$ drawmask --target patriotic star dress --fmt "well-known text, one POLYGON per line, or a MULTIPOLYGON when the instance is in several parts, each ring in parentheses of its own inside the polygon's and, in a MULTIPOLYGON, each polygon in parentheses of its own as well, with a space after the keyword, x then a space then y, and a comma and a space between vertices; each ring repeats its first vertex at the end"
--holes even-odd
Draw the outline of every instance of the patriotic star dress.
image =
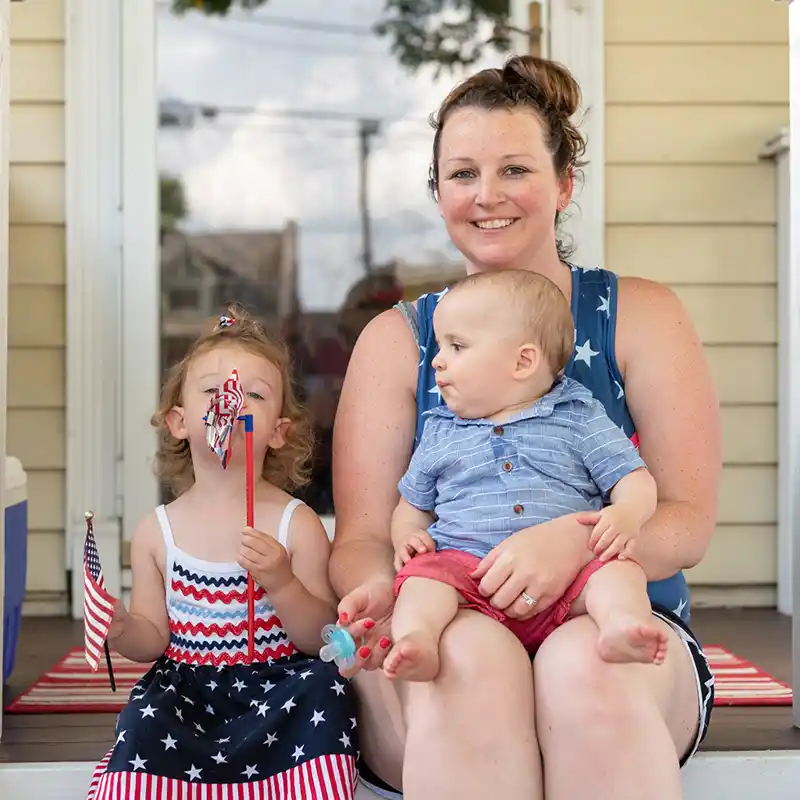
MULTIPOLYGON (((87 800, 295 800, 352 800, 357 779, 357 730, 353 690, 334 665, 303 655, 294 647, 262 588, 255 586, 255 662, 247 665, 247 573, 239 565, 205 562, 176 547, 165 507, 156 510, 166 546, 167 583, 166 598, 171 636, 167 651, 137 684, 116 723, 114 746, 95 770, 87 800)), ((300 500, 289 502, 280 521, 278 539, 286 547, 292 515, 300 500)))

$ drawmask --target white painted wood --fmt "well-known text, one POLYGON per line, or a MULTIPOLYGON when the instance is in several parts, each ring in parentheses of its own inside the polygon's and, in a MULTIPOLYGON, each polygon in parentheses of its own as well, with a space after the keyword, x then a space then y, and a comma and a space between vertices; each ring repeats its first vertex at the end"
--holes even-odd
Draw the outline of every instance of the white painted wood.
POLYGON ((563 228, 574 245, 573 261, 588 266, 603 266, 605 262, 605 100, 604 3, 600 0, 549 0, 549 57, 567 66, 577 79, 582 91, 584 116, 581 128, 587 143, 585 158, 589 163, 583 170, 583 181, 576 186, 576 195, 566 213, 563 228))
MULTIPOLYGON (((698 754, 682 771, 684 800, 753 800, 786 800, 797 796, 797 788, 800 784, 800 753, 796 751, 746 752, 737 753, 717 752, 698 754)), ((85 800, 86 792, 94 764, 86 762, 45 763, 0 764, 0 797, 33 800, 85 800)), ((378 796, 361 784, 354 800, 375 800, 378 796)))
POLYGON ((122 125, 124 132, 121 154, 123 190, 122 323, 121 337, 122 437, 121 487, 122 499, 122 536, 129 540, 134 527, 158 503, 158 485, 152 468, 157 436, 149 424, 159 397, 160 273, 158 226, 159 205, 157 157, 157 79, 156 52, 157 42, 154 0, 120 0, 122 13, 122 125))
MULTIPOLYGON (((7 350, 8 256, 8 223, 9 219, 8 174, 9 149, 8 134, 10 115, 9 61, 10 53, 10 9, 8 0, 0 0, 0 665, 3 660, 2 622, 4 618, 5 532, 4 528, 6 449, 7 350)), ((0 678, 0 710, 3 705, 3 686, 0 678)), ((0 741, 2 738, 2 716, 0 712, 0 741)))
POLYGON ((82 561, 86 509, 94 511, 95 534, 108 590, 117 596, 120 585, 120 550, 116 471, 119 446, 118 424, 120 397, 117 372, 120 361, 119 332, 119 298, 121 265, 120 106, 119 34, 120 28, 119 0, 68 0, 66 7, 66 146, 67 280, 67 467, 66 560, 72 571, 72 616, 81 618, 83 598, 82 561))
MULTIPOLYGON (((792 327, 788 333, 790 348, 787 369, 791 370, 788 377, 784 400, 793 416, 789 426, 780 428, 781 438, 790 440, 790 462, 787 467, 795 494, 800 491, 800 325, 800 5, 793 3, 789 8, 790 34, 790 193, 791 198, 790 221, 790 254, 792 286, 781 294, 791 294, 791 319, 792 327)), ((794 581, 792 607, 800 610, 800 506, 795 495, 790 523, 792 534, 792 560, 794 581)), ((793 618, 793 687, 800 687, 800 613, 794 613, 793 618)), ((793 719, 795 727, 800 727, 800 699, 795 691, 793 706, 793 719)))

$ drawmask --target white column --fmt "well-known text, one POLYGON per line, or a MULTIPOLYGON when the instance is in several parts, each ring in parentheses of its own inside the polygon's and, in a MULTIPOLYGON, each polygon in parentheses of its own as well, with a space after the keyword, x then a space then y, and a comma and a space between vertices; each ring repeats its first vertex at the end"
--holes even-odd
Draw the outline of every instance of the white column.
POLYGON ((792 582, 794 586, 793 599, 793 640, 792 653, 793 663, 792 684, 795 688, 793 710, 794 726, 800 727, 800 622, 800 504, 797 499, 800 492, 800 5, 793 3, 789 8, 790 38, 790 185, 791 210, 790 267, 787 277, 789 285, 780 289, 780 295, 789 295, 785 301, 791 308, 788 332, 782 331, 788 338, 787 363, 779 365, 787 376, 780 402, 786 405, 786 412, 793 416, 785 421, 786 427, 780 430, 780 438, 787 441, 786 451, 788 475, 794 494, 793 512, 790 520, 792 544, 791 560, 793 565, 792 582))
MULTIPOLYGON (((7 317, 8 279, 8 235, 9 213, 8 151, 9 101, 10 13, 8 0, 0 0, 0 629, 4 617, 4 583, 5 567, 4 563, 5 549, 4 529, 5 505, 4 497, 6 438, 7 317)), ((2 634, 0 630, 0 665, 3 659, 3 647, 2 634)), ((2 707, 2 682, 0 678, 0 710, 2 707)), ((0 712, 0 739, 2 736, 2 716, 0 712)))
POLYGON ((72 616, 80 619, 83 604, 82 549, 85 533, 84 513, 90 508, 94 513, 94 530, 108 590, 118 597, 120 590, 120 513, 118 469, 121 454, 120 429, 120 290, 122 250, 122 205, 120 163, 122 136, 120 102, 120 0, 66 0, 66 181, 67 249, 67 407, 66 532, 67 562, 72 572, 72 616))

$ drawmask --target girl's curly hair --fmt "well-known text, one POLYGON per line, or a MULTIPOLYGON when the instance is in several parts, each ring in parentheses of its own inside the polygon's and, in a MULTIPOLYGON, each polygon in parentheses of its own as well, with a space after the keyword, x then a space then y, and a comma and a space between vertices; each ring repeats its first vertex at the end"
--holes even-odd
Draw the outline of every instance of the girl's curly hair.
POLYGON ((262 478, 283 489, 290 490, 308 483, 310 475, 310 462, 313 446, 313 433, 296 395, 288 350, 282 342, 268 336, 261 324, 239 307, 230 307, 227 315, 216 319, 209 332, 200 337, 189 349, 183 359, 172 367, 162 389, 158 411, 152 416, 151 423, 158 431, 158 445, 155 462, 155 471, 162 484, 177 497, 194 484, 194 472, 188 441, 173 438, 166 421, 169 411, 182 403, 182 393, 189 366, 196 357, 220 345, 237 345, 270 361, 281 373, 283 388, 283 400, 280 415, 291 420, 284 447, 267 452, 262 471, 262 478))

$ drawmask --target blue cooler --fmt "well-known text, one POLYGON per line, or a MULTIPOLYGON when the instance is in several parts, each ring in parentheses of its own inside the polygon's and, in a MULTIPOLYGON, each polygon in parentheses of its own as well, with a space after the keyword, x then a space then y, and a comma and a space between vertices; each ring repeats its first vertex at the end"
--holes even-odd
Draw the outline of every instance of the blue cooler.
POLYGON ((5 684, 13 671, 20 630, 26 583, 28 523, 27 520, 27 478, 20 461, 12 457, 5 457, 5 491, 4 495, 5 535, 5 583, 3 633, 3 666, 2 677, 5 684))

